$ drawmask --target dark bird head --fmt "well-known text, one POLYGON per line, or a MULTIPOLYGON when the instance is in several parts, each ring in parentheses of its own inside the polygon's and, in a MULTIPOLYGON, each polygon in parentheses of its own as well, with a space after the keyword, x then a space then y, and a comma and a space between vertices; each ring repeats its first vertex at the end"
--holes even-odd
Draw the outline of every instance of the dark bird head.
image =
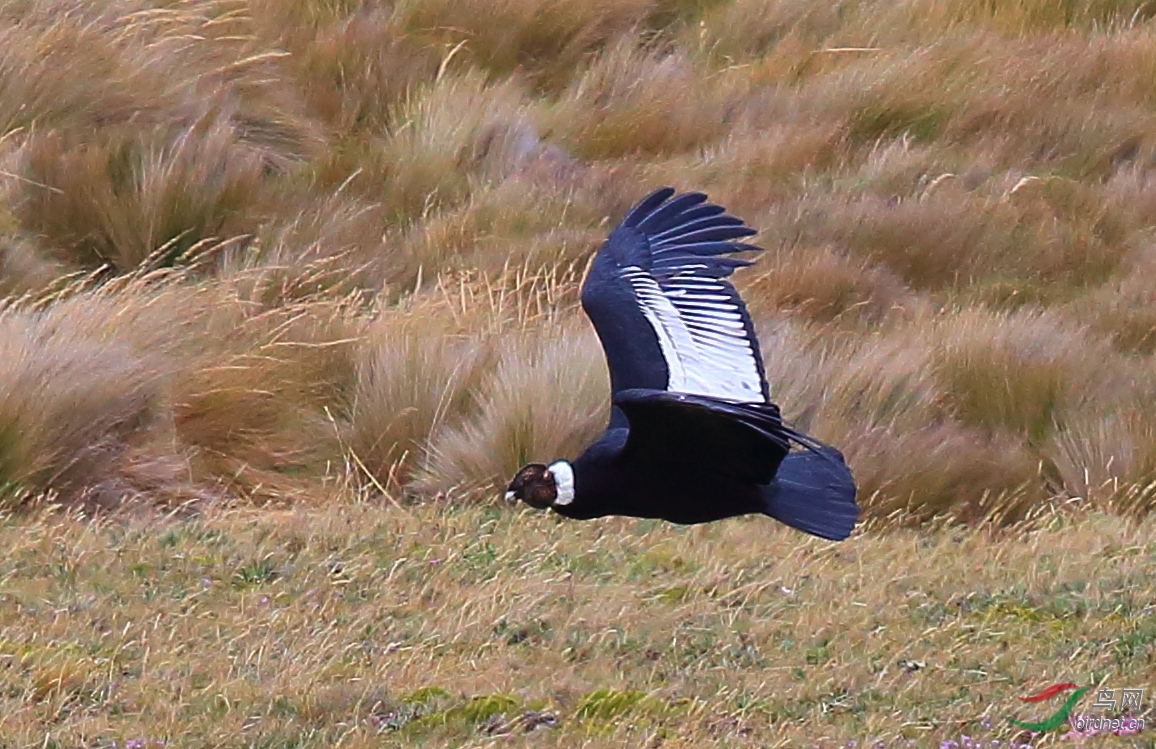
POLYGON ((506 500, 511 501, 521 500, 537 509, 545 509, 571 503, 574 498, 574 476, 572 467, 565 461, 558 461, 548 466, 538 463, 529 464, 520 469, 511 482, 505 495, 506 500))

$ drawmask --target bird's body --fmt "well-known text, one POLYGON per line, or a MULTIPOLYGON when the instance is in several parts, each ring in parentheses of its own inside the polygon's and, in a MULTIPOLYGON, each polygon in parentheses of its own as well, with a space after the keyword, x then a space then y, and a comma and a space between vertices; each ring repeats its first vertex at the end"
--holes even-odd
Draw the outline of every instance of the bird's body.
POLYGON ((576 496, 584 500, 554 507, 559 514, 575 519, 588 519, 610 515, 663 519, 682 524, 692 524, 761 511, 759 486, 728 476, 688 469, 684 466, 632 461, 622 455, 628 435, 628 428, 609 429, 573 462, 576 496), (667 499, 661 506, 647 500, 652 496, 662 496, 667 499))
POLYGON ((691 524, 762 512, 813 535, 836 539, 847 537, 856 522, 855 485, 840 452, 786 426, 770 399, 757 338, 745 305, 726 277, 749 261, 720 256, 759 248, 733 241, 755 232, 696 192, 677 196, 666 187, 645 198, 628 213, 596 255, 582 290, 582 305, 599 335, 610 369, 612 407, 609 428, 572 463, 530 464, 517 473, 506 495, 578 520, 619 514, 691 524), (791 452, 792 442, 804 450, 791 452))

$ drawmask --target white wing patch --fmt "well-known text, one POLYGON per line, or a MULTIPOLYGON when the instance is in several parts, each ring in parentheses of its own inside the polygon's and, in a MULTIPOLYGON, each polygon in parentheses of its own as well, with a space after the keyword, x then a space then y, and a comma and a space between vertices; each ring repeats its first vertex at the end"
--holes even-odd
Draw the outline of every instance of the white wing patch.
POLYGON ((764 403, 761 378, 753 349, 747 335, 742 316, 725 282, 693 275, 694 271, 706 266, 694 265, 684 267, 661 286, 654 278, 637 266, 624 267, 621 272, 631 285, 644 315, 655 331, 669 372, 668 391, 721 398, 734 401, 764 403))

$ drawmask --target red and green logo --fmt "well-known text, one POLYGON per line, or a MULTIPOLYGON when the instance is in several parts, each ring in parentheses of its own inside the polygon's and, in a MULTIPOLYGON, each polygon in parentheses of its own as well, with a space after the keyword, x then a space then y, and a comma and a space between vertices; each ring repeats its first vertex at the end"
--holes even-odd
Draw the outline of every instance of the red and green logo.
POLYGON ((1052 731, 1064 724, 1078 701, 1092 686, 1078 687, 1073 683, 1056 683, 1033 695, 1019 698, 1021 701, 1034 703, 1046 701, 1064 692, 1072 689, 1076 690, 1068 697, 1055 713, 1043 720, 1035 722, 1021 722, 1007 716, 1007 720, 1011 723, 1027 730, 1041 732, 1052 731))

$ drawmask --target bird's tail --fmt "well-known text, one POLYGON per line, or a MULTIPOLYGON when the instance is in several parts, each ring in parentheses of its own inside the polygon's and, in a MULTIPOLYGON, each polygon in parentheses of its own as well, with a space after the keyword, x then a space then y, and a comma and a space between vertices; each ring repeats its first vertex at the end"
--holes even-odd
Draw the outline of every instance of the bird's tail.
POLYGON ((788 525, 809 534, 832 540, 843 540, 849 535, 858 518, 858 508, 855 502, 856 488, 852 474, 839 451, 832 447, 819 444, 809 449, 788 453, 779 467, 775 479, 763 489, 764 513, 788 525))

